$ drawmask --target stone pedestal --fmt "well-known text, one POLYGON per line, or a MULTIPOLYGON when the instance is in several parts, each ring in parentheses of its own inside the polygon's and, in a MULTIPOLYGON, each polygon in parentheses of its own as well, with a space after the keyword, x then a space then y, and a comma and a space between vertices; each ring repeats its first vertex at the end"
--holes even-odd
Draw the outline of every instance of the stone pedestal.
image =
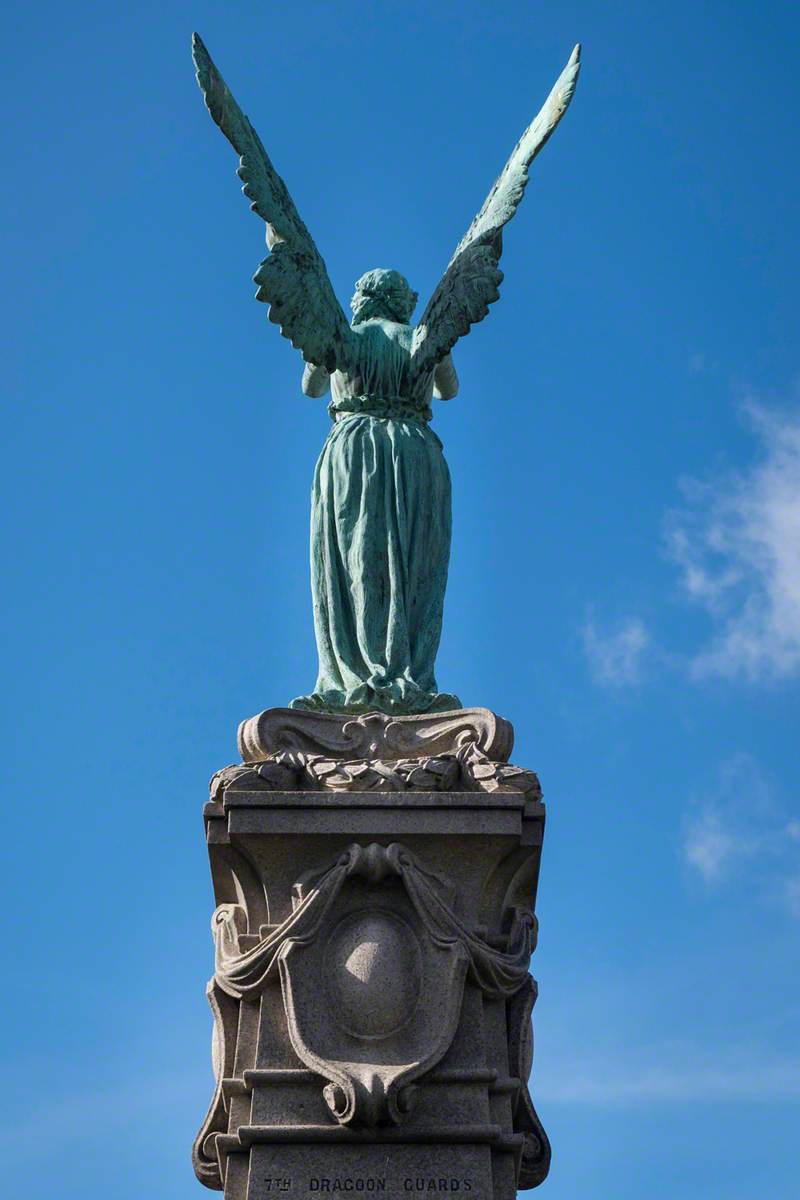
POLYGON ((338 717, 270 709, 240 727, 241 764, 215 775, 205 817, 217 908, 214 914, 215 974, 207 990, 215 1021, 214 1060, 217 1089, 193 1150, 197 1178, 230 1200, 261 1200, 275 1193, 295 1198, 339 1192, 379 1193, 388 1200, 424 1193, 456 1193, 471 1200, 502 1200, 543 1181, 549 1167, 549 1146, 528 1094, 532 1047, 530 1016, 537 990, 527 970, 535 941, 534 903, 545 818, 536 776, 509 765, 512 727, 483 709, 412 718, 338 717))

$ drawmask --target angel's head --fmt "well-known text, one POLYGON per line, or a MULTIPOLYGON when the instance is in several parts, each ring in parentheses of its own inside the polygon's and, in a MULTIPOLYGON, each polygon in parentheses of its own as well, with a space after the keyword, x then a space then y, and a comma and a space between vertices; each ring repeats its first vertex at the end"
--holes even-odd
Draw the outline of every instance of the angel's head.
POLYGON ((403 324, 408 324, 417 302, 418 296, 411 288, 404 276, 395 270, 378 268, 370 271, 360 277, 356 283, 356 290, 350 304, 353 314, 352 325, 356 325, 372 318, 381 318, 403 324))

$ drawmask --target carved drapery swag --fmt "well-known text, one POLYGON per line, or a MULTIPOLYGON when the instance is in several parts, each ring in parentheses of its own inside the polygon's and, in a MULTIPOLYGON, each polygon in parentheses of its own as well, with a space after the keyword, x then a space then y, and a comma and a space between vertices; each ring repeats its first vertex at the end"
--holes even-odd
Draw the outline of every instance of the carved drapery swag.
MULTIPOLYGON (((212 924, 215 938, 215 975, 207 990, 215 1018, 215 1095, 194 1146, 195 1171, 206 1187, 223 1188, 215 1137, 226 1129, 223 1079, 232 1073, 238 1001, 257 1001, 284 955, 293 947, 310 945, 324 928, 347 879, 359 878, 374 886, 392 877, 399 878, 425 932, 438 949, 451 951, 464 964, 454 977, 464 979, 464 969, 487 996, 511 1000, 509 1064, 524 1082, 530 1072, 530 1015, 537 989, 527 970, 536 943, 537 921, 530 909, 512 907, 510 926, 502 951, 468 929, 453 912, 447 900, 451 890, 446 880, 430 871, 404 846, 395 842, 387 847, 374 843, 367 846, 351 845, 331 866, 295 885, 295 908, 291 915, 250 950, 239 953, 239 938, 247 928, 246 911, 240 905, 221 905, 215 912, 212 924)), ((379 1070, 368 1069, 369 1080, 360 1079, 352 1066, 303 1059, 331 1080, 322 1092, 336 1121, 348 1124, 352 1118, 370 1126, 388 1119, 399 1122, 413 1101, 409 1080, 423 1076, 446 1049, 452 1037, 461 1003, 457 1001, 436 1042, 422 1062, 395 1067, 382 1082, 379 1070)), ((519 1128, 525 1137, 521 1166, 521 1186, 534 1187, 548 1172, 550 1147, 523 1082, 522 1099, 518 1112, 519 1128)))
POLYGON ((287 943, 310 944, 347 878, 360 876, 370 883, 378 883, 392 874, 400 878, 428 936, 440 948, 460 947, 467 953, 470 978, 489 996, 508 998, 524 985, 536 940, 536 918, 529 909, 514 908, 506 950, 499 950, 465 927, 440 895, 445 882, 424 868, 409 850, 397 842, 386 847, 375 844, 366 847, 354 844, 315 879, 306 897, 300 899, 293 913, 254 948, 239 953, 239 934, 245 932, 245 910, 239 905, 222 905, 216 911, 212 922, 215 936, 215 981, 225 994, 237 999, 255 1000, 260 994, 287 943))

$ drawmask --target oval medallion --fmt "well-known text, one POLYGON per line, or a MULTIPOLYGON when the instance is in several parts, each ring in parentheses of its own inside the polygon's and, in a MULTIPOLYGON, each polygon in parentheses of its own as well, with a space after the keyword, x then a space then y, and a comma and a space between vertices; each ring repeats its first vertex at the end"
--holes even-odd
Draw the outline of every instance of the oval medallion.
POLYGON ((387 910, 374 910, 348 914, 332 931, 325 953, 325 974, 333 1018, 340 1027, 353 1036, 361 1038, 381 1038, 394 1033, 406 1023, 414 1013, 418 1000, 421 975, 421 958, 416 936, 406 922, 387 910))

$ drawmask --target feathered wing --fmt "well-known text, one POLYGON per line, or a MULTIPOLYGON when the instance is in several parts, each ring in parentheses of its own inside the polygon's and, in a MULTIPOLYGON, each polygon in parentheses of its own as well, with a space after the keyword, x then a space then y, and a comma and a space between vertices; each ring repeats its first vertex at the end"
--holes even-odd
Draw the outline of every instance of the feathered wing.
POLYGON ((552 134, 572 99, 580 67, 580 46, 577 45, 539 114, 526 130, 449 263, 415 330, 412 354, 415 372, 418 376, 432 370, 451 349, 456 341, 487 315, 489 305, 499 298, 499 286, 504 276, 498 267, 502 249, 502 229, 517 210, 527 184, 530 165, 552 134))
POLYGON ((240 156, 238 172, 252 208, 267 224, 267 241, 271 252, 253 276, 258 286, 256 298, 270 305, 267 316, 303 355, 304 360, 331 370, 345 366, 352 334, 348 322, 332 288, 324 262, 298 212, 283 181, 274 168, 255 130, 233 97, 199 36, 193 34, 193 55, 198 81, 210 114, 240 156))

